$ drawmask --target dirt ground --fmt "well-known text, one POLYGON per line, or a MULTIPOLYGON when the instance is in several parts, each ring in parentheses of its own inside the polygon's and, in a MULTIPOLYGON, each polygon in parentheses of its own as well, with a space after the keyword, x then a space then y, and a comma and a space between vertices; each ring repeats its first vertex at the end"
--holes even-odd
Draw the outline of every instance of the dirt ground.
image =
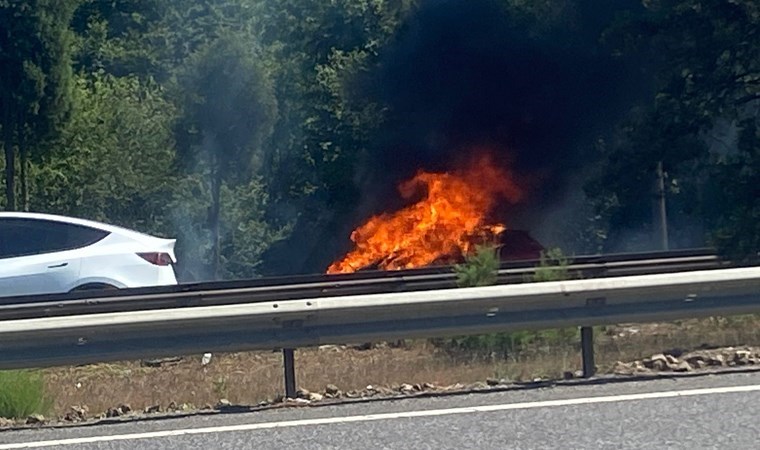
MULTIPOLYGON (((51 415, 60 417, 74 406, 86 406, 91 416, 96 416, 110 408, 126 403, 135 411, 158 405, 164 408, 171 404, 201 408, 227 398, 231 403, 252 405, 281 395, 284 390, 281 352, 249 352, 228 354, 214 354, 209 364, 201 364, 202 354, 166 360, 158 367, 147 367, 140 361, 53 368, 43 371, 49 394, 55 401, 51 415)), ((380 346, 365 351, 345 346, 326 346, 296 351, 297 386, 313 391, 323 390, 328 383, 344 391, 359 390, 369 385, 390 386, 406 383, 431 383, 439 386, 484 381, 488 378, 505 378, 516 381, 529 380, 539 377, 560 378, 565 371, 576 371, 581 368, 580 344, 576 337, 550 347, 533 346, 506 358, 475 357, 468 355, 453 355, 425 341, 408 341, 401 347, 380 346)), ((738 317, 692 320, 655 324, 629 324, 597 329, 595 340, 596 363, 601 372, 609 371, 616 361, 631 361, 673 348, 687 349, 760 344, 760 318, 753 316, 738 317)))

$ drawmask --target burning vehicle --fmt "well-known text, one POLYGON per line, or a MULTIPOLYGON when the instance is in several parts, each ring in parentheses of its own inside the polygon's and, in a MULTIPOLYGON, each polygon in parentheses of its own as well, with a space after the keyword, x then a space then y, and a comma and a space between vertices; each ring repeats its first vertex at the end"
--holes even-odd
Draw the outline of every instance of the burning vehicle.
POLYGON ((449 172, 436 173, 421 170, 413 177, 398 186, 399 194, 410 203, 398 211, 385 213, 372 217, 352 232, 351 237, 354 248, 342 258, 329 266, 327 274, 348 273, 364 269, 397 270, 459 262, 479 244, 490 244, 498 247, 501 260, 530 259, 538 258, 543 248, 524 231, 508 229, 507 225, 493 219, 494 212, 501 203, 516 204, 523 199, 523 191, 512 172, 495 164, 488 152, 482 152, 471 159, 464 168, 449 172))

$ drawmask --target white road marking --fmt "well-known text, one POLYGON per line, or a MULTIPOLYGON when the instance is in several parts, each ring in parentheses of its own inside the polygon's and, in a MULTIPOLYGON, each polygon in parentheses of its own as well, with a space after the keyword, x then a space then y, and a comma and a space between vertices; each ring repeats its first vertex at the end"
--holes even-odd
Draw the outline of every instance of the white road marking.
POLYGON ((605 396, 504 404, 431 410, 426 410, 340 417, 322 418, 211 427, 191 429, 183 429, 129 434, 100 436, 5 444, 0 444, 0 450, 50 447, 55 446, 68 446, 103 442, 124 441, 190 435, 261 430, 291 427, 325 425, 422 417, 428 417, 527 409, 581 405, 655 399, 749 392, 760 391, 760 385, 712 388, 605 396))

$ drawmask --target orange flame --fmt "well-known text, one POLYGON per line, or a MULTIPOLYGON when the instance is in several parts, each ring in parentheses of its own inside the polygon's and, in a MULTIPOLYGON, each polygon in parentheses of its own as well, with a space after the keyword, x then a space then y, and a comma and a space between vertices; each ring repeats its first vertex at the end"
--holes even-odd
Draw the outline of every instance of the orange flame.
POLYGON ((374 265, 383 270, 394 270, 425 266, 443 258, 466 254, 475 243, 487 236, 496 236, 507 228, 501 224, 485 224, 488 215, 501 199, 514 203, 521 199, 522 193, 509 172, 494 165, 487 154, 474 159, 464 170, 452 173, 433 173, 420 171, 411 179, 400 184, 398 188, 403 199, 410 199, 424 193, 423 199, 396 212, 377 215, 352 232, 351 238, 356 247, 341 260, 334 263, 328 268, 327 273, 348 273, 374 265))

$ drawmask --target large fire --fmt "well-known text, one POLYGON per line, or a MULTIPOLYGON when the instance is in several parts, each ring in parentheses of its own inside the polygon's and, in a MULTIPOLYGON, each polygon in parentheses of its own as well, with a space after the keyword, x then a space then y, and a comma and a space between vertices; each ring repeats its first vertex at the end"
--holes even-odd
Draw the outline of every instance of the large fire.
POLYGON ((385 270, 393 270, 425 266, 440 260, 468 253, 475 244, 497 236, 507 228, 502 224, 487 223, 490 214, 499 201, 518 202, 522 196, 522 192, 515 182, 510 172, 496 166, 488 155, 481 155, 472 160, 465 168, 451 173, 435 173, 420 171, 411 179, 397 186, 403 199, 411 199, 422 196, 420 200, 396 212, 380 214, 371 218, 363 225, 352 232, 351 238, 356 247, 342 259, 334 263, 328 268, 327 273, 348 273, 369 267, 385 270))

